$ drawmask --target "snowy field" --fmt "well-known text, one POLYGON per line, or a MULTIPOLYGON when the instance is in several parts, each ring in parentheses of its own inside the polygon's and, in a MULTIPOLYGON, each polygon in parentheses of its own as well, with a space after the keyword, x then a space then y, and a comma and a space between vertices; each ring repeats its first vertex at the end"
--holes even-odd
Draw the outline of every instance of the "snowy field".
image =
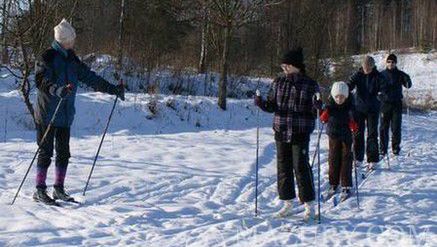
MULTIPOLYGON (((277 198, 276 181, 276 152, 271 127, 271 115, 260 112, 259 217, 254 217, 257 110, 251 100, 229 100, 227 112, 217 108, 217 99, 212 97, 128 94, 126 101, 118 104, 86 196, 81 196, 114 98, 103 94, 80 91, 76 101, 77 114, 72 129, 71 150, 72 156, 66 181, 67 190, 84 204, 54 208, 33 202, 35 166, 32 170, 15 204, 10 203, 36 149, 33 124, 15 87, 12 76, 3 70, 0 74, 0 246, 249 246, 359 246, 437 246, 437 112, 417 113, 403 116, 403 148, 401 157, 397 160, 391 159, 391 169, 384 163, 366 180, 359 179, 361 207, 358 211, 355 197, 333 208, 332 200, 322 204, 322 224, 302 225, 297 219, 275 220, 271 216, 283 206, 277 198)), ((418 101, 424 101, 436 91, 436 52, 426 54, 407 54, 399 56, 401 68, 412 75, 413 87, 410 95, 418 101)), ((326 135, 321 136, 321 191, 328 189, 327 166, 328 139, 326 135)), ((242 95, 252 90, 260 80, 265 93, 269 79, 250 79, 240 90, 242 95)), ((303 217, 303 206, 295 202, 295 213, 298 219, 303 217)), ((379 69, 382 65, 384 52, 374 53, 379 69)), ((48 184, 52 184, 54 175, 53 163, 49 171, 48 184)), ((311 139, 311 159, 315 148, 316 132, 311 139)), ((312 170, 317 178, 316 165, 312 170)))
MULTIPOLYGON (((271 116, 261 112, 259 191, 260 217, 254 218, 255 153, 256 147, 256 111, 250 100, 231 100, 227 112, 217 109, 215 98, 158 96, 158 113, 152 116, 146 105, 151 97, 128 95, 129 99, 118 106, 86 196, 81 195, 110 108, 113 97, 95 93, 83 93, 78 96, 76 121, 72 130, 71 148, 72 156, 66 183, 68 191, 84 203, 80 206, 67 205, 63 208, 54 208, 35 203, 31 199, 34 188, 34 169, 31 174, 14 206, 9 205, 19 183, 24 174, 36 148, 33 131, 27 129, 30 121, 15 91, 1 90, 0 105, 4 107, 0 119, 0 246, 242 246, 284 246, 292 244, 330 246, 437 246, 437 157, 435 141, 437 137, 437 116, 436 112, 419 115, 404 116, 403 156, 396 162, 392 160, 390 171, 384 164, 360 186, 361 210, 357 210, 355 197, 334 208, 330 202, 322 204, 322 223, 293 228, 297 220, 275 220, 271 217, 281 206, 277 198, 276 188, 275 147, 270 126, 271 116)), ((322 189, 327 189, 327 136, 323 135, 321 143, 322 189)), ((302 217, 303 207, 296 202, 296 216, 302 217)), ((53 164, 49 171, 48 185, 53 181, 53 164)), ((311 141, 311 155, 315 147, 316 132, 311 141)))

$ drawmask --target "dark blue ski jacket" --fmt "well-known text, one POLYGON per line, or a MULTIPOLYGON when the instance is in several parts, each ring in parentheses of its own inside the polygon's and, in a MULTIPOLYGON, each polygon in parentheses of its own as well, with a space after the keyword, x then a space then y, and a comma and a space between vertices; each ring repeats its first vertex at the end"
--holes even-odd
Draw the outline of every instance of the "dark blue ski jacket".
POLYGON ((355 93, 353 94, 355 103, 355 108, 357 112, 361 112, 365 113, 372 112, 379 112, 380 108, 380 102, 377 95, 383 91, 386 84, 385 79, 381 74, 375 67, 370 74, 365 74, 362 68, 358 69, 360 70, 353 74, 348 82, 349 88, 351 90, 356 89, 355 93))
POLYGON ((58 127, 70 127, 73 123, 75 112, 75 100, 77 88, 81 82, 97 91, 112 94, 116 94, 116 86, 110 83, 98 75, 94 72, 78 58, 72 50, 65 50, 58 42, 54 41, 49 49, 44 52, 39 60, 36 64, 35 82, 38 89, 37 96, 37 103, 35 111, 35 119, 37 124, 48 126, 56 107, 60 99, 58 96, 53 95, 49 92, 50 86, 64 86, 70 83, 74 86, 72 93, 65 97, 63 102, 56 116, 53 126, 58 127))
POLYGON ((396 68, 395 68, 391 70, 387 69, 382 71, 381 73, 384 77, 387 84, 384 88, 384 97, 382 97, 383 104, 386 103, 391 103, 400 101, 403 99, 402 86, 406 88, 410 88, 412 85, 412 83, 409 75, 402 71, 396 68))

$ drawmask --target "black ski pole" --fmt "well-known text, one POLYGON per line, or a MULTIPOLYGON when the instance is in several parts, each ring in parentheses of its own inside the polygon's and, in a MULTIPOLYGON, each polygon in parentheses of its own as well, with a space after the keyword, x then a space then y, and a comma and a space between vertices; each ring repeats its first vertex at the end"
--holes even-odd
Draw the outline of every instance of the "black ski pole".
POLYGON ((26 172, 14 197, 12 203, 11 201, 11 205, 13 205, 26 179, 41 148, 41 145, 44 143, 47 136, 55 120, 56 116, 59 111, 61 105, 64 100, 64 98, 61 98, 58 103, 55 109, 55 111, 48 125, 40 142, 32 160, 26 172))
MULTIPOLYGON (((257 110, 257 122, 256 141, 256 169, 255 186, 255 216, 258 216, 258 180, 259 162, 259 107, 257 110)), ((260 96, 260 91, 259 93, 258 89, 256 93, 257 97, 260 96)))
POLYGON ((113 113, 119 97, 118 98, 118 94, 115 99, 107 122, 101 140, 96 154, 94 159, 93 164, 88 177, 83 193, 83 196, 85 196, 86 191, 88 187, 89 183, 90 180, 98 158, 99 154, 100 151, 105 137, 111 120, 113 113))
POLYGON ((358 181, 358 176, 357 165, 355 156, 354 152, 351 152, 353 157, 353 162, 355 178, 356 195, 358 209, 360 210, 359 194, 358 181))
MULTIPOLYGON (((409 93, 408 95, 409 89, 405 90, 407 91, 407 96, 405 100, 405 103, 407 107, 407 111, 408 123, 408 128, 412 127, 411 126, 410 113, 410 105, 408 101, 409 101, 409 93)), ((408 157, 412 156, 411 155, 411 149, 409 149, 407 156, 408 157)), ((402 124, 402 121, 401 122, 402 124)))
MULTIPOLYGON (((319 129, 319 133, 317 145, 318 166, 318 197, 317 195, 318 201, 318 224, 322 223, 321 222, 321 213, 320 196, 321 196, 320 189, 320 174, 321 170, 320 159, 320 140, 321 134, 323 130, 324 125, 325 124, 321 123, 321 127, 319 129)), ((319 112, 318 115, 319 117, 319 112)))
MULTIPOLYGON (((385 151, 386 149, 386 153, 385 155, 387 160, 388 170, 390 170, 391 169, 390 164, 390 159, 388 150, 388 146, 390 141, 389 134, 389 124, 386 129, 385 123, 382 123, 381 123, 383 127, 382 126, 383 133, 382 133, 384 138, 384 142, 383 143, 385 151)), ((382 116, 381 121, 383 122, 384 120, 384 114, 382 114, 382 116)), ((384 160, 384 157, 383 158, 384 160)))
MULTIPOLYGON (((319 145, 316 145, 316 149, 315 149, 311 165, 311 169, 313 167, 315 162, 316 156, 319 150, 319 145)), ((323 132, 324 123, 322 123, 318 133, 317 142, 318 144, 320 141, 322 132, 323 132)))

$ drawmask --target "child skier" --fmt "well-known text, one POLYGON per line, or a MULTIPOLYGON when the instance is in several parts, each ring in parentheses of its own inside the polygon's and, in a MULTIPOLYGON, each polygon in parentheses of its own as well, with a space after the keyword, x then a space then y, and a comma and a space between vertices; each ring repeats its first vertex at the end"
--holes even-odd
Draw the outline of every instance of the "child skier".
POLYGON ((325 198, 326 201, 337 193, 339 183, 342 188, 341 197, 341 201, 345 200, 350 196, 352 184, 352 155, 351 151, 352 137, 352 133, 357 133, 358 129, 358 124, 354 121, 353 116, 354 106, 352 102, 352 97, 349 96, 349 88, 347 84, 343 82, 337 82, 332 85, 331 94, 325 108, 321 114, 320 119, 323 123, 327 123, 327 133, 329 137, 329 153, 328 157, 329 165, 329 179, 330 187, 325 198))
POLYGON ((264 111, 274 113, 273 127, 277 150, 277 182, 279 195, 279 199, 284 201, 284 207, 278 212, 277 217, 286 217, 292 214, 293 200, 296 196, 294 186, 294 174, 296 178, 300 201, 304 203, 305 207, 304 220, 307 221, 314 217, 314 207, 313 203, 315 196, 312 170, 309 164, 309 158, 308 154, 309 148, 310 135, 313 131, 315 126, 315 109, 321 106, 319 87, 317 83, 305 75, 305 67, 303 59, 302 48, 290 51, 284 55, 281 66, 285 75, 277 78, 273 81, 267 100, 263 100, 261 96, 257 93, 254 103, 264 111))
POLYGON ((34 200, 51 205, 56 205, 55 199, 67 201, 75 200, 65 193, 64 186, 64 182, 70 155, 69 143, 70 135, 70 127, 73 122, 75 111, 75 95, 80 81, 88 86, 92 87, 95 91, 104 92, 114 95, 118 95, 121 100, 124 100, 124 92, 123 85, 116 86, 111 84, 91 71, 84 63, 82 63, 72 50, 74 45, 76 35, 73 27, 65 19, 54 28, 54 40, 51 48, 45 51, 37 65, 35 79, 38 90, 37 99, 37 105, 35 113, 37 136, 37 142, 40 147, 40 151, 38 155, 36 178, 36 191, 33 196, 34 200), (56 149, 56 156, 55 179, 54 185, 53 198, 47 195, 47 188, 46 183, 47 171, 53 155, 53 149, 56 149), (44 135, 53 116, 56 108, 61 99, 64 99, 56 115, 53 123, 44 140, 42 140, 44 135), (56 143, 54 147, 54 139, 56 139, 56 143))

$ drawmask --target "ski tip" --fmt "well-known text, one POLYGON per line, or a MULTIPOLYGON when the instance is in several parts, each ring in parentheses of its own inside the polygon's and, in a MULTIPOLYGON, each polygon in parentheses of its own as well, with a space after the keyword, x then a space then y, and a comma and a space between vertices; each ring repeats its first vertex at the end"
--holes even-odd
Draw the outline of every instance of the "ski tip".
POLYGON ((81 195, 76 195, 74 196, 75 202, 76 203, 81 204, 85 204, 86 202, 86 197, 81 195))

